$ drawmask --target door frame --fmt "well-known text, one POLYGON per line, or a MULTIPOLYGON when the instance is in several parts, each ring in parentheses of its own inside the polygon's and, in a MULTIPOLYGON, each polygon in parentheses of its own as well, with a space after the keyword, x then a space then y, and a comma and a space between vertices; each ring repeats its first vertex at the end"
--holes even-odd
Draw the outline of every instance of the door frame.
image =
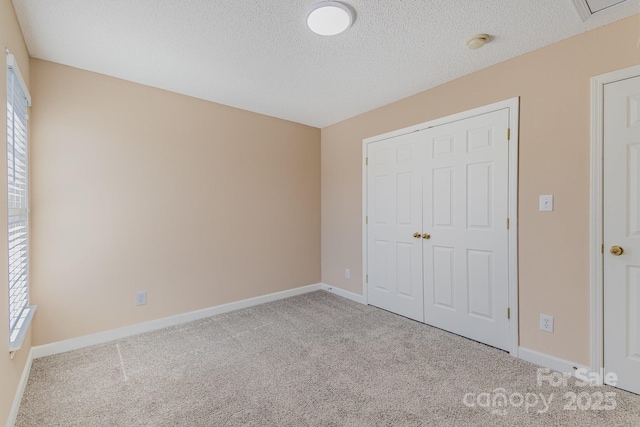
POLYGON ((603 168, 604 150, 604 85, 633 77, 640 76, 640 64, 623 69, 599 75, 591 78, 591 105, 590 144, 591 148, 590 183, 590 325, 590 371, 599 374, 604 367, 604 258, 603 187, 604 173, 603 168))
POLYGON ((509 222, 508 235, 508 264, 509 268, 508 277, 510 319, 509 328, 509 352, 513 357, 518 357, 519 338, 518 291, 518 218, 517 212, 518 204, 518 157, 519 135, 519 97, 505 100, 429 121, 412 126, 364 139, 362 143, 362 260, 363 271, 362 276, 363 295, 365 304, 368 304, 368 295, 367 282, 368 268, 367 263, 368 257, 367 234, 367 154, 368 144, 402 135, 496 111, 505 109, 509 109, 509 127, 510 131, 508 169, 508 218, 509 222))

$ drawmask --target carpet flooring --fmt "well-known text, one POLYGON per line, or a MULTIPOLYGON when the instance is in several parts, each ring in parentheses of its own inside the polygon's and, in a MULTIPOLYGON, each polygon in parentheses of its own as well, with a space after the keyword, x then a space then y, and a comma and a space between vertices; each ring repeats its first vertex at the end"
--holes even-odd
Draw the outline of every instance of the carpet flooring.
POLYGON ((530 426, 640 426, 640 396, 609 387, 580 387, 572 380, 545 373, 539 385, 537 366, 512 357, 504 352, 381 310, 358 304, 326 292, 318 291, 96 346, 34 360, 16 426, 530 426))

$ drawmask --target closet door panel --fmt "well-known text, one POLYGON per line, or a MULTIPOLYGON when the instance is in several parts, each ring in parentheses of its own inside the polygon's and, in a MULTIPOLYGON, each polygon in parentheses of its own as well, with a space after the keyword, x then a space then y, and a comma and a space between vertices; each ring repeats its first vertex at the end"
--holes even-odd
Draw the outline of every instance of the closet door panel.
POLYGON ((508 235, 506 224, 508 209, 508 148, 507 131, 509 120, 508 110, 500 110, 424 130, 427 158, 423 159, 423 233, 430 234, 430 239, 424 240, 423 257, 425 299, 424 322, 499 348, 508 349, 509 323, 507 318, 508 296, 508 235))
POLYGON ((367 262, 369 274, 367 291, 370 304, 419 321, 423 319, 422 239, 413 235, 422 231, 422 203, 420 154, 423 144, 417 134, 410 134, 369 144, 367 155, 369 162, 367 170, 367 206, 368 218, 367 235, 368 257, 367 262))

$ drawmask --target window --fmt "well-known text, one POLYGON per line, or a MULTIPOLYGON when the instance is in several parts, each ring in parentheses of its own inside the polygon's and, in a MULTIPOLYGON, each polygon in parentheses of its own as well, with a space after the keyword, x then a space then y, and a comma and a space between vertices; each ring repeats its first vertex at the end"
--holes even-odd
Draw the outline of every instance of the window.
POLYGON ((10 340, 10 351, 14 351, 20 348, 25 334, 33 316, 36 307, 29 307, 28 226, 28 114, 27 109, 30 105, 30 97, 14 58, 12 54, 7 54, 7 176, 8 216, 9 318, 10 340))

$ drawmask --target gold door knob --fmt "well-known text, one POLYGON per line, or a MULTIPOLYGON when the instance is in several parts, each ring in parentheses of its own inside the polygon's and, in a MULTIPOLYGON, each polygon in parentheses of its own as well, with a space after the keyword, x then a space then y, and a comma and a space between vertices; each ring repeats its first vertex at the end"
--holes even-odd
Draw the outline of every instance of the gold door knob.
POLYGON ((416 238, 420 238, 421 236, 422 235, 418 232, 414 232, 416 233, 413 233, 413 237, 416 238))
POLYGON ((422 236, 423 239, 429 239, 431 238, 430 234, 426 233, 425 232, 422 236))
POLYGON ((618 256, 622 255, 624 251, 622 247, 618 246, 612 246, 610 249, 610 253, 614 255, 614 256, 618 256))

